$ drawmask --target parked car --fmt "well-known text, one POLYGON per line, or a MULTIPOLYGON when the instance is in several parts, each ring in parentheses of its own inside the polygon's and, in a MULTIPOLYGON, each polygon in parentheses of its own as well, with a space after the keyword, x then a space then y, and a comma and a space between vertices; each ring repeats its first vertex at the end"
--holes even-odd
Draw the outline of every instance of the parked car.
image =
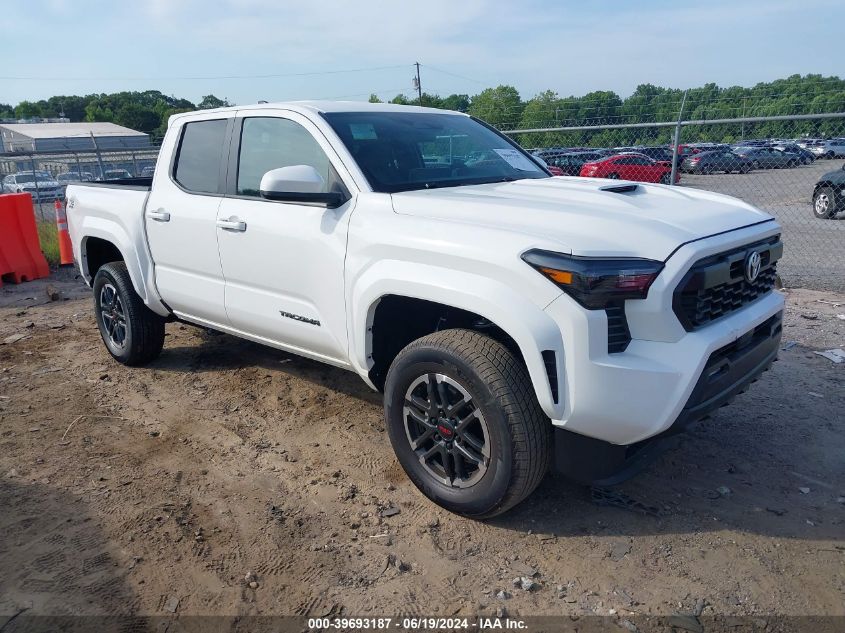
POLYGON ((595 161, 604 158, 604 154, 597 152, 563 152, 565 153, 555 154, 550 153, 549 158, 545 159, 549 166, 557 168, 563 173, 559 175, 579 176, 582 166, 587 162, 595 161))
POLYGON ((802 159, 796 154, 777 150, 771 147, 746 147, 734 148, 734 153, 748 161, 751 165, 753 169, 784 168, 791 168, 800 164, 802 159))
POLYGON ((104 172, 103 180, 107 181, 116 180, 127 179, 132 178, 132 174, 128 170, 124 169, 109 169, 104 172))
POLYGON ((682 170, 686 172, 701 174, 708 174, 716 172, 720 172, 731 173, 735 172, 745 174, 753 169, 751 162, 744 157, 736 153, 726 150, 716 150, 718 151, 704 152, 692 155, 685 158, 681 166, 682 170))
POLYGON ((778 356, 785 298, 772 288, 783 247, 776 219, 744 202, 691 188, 677 193, 647 183, 622 188, 601 180, 553 178, 509 138, 464 114, 388 104, 300 102, 201 111, 171 115, 153 182, 73 183, 68 188, 68 220, 75 258, 86 282, 93 286, 94 316, 106 349, 119 363, 142 366, 161 354, 167 321, 178 320, 221 331, 357 373, 370 387, 384 391, 385 436, 370 428, 373 443, 390 440, 400 465, 421 492, 448 510, 478 518, 494 517, 519 503, 541 482, 552 461, 567 474, 589 484, 623 479, 650 451, 652 444, 724 405, 750 386, 778 356), (426 167, 421 157, 440 138, 459 135, 466 150, 479 153, 475 167, 449 157, 448 143, 440 156, 448 167, 426 167))
POLYGON ((89 182, 94 181, 94 177, 92 173, 83 171, 81 174, 76 171, 69 171, 59 174, 55 179, 62 184, 66 184, 72 182, 89 182))
POLYGON ((824 143, 825 139, 815 138, 803 138, 795 140, 795 143, 799 146, 807 150, 811 145, 815 145, 824 143))
POLYGON ((820 219, 832 219, 838 212, 845 211, 845 165, 840 169, 829 172, 823 175, 815 185, 813 191, 812 199, 814 216, 820 219))
POLYGON ((816 155, 806 149, 805 148, 793 143, 780 143, 772 146, 775 149, 779 151, 791 153, 797 155, 801 163, 805 165, 813 163, 816 159, 816 155))
POLYGON ((559 168, 553 165, 549 165, 544 159, 536 155, 533 155, 536 160, 547 170, 554 176, 560 176, 564 175, 563 171, 559 168))
MULTIPOLYGON (((638 154, 622 154, 591 162, 584 163, 579 176, 586 177, 630 180, 634 181, 669 184, 671 179, 671 163, 664 161, 655 161, 644 155, 638 154)), ((680 179, 676 174, 676 182, 680 179)))
POLYGON ((146 177, 150 177, 154 176, 155 166, 147 166, 142 169, 141 173, 141 177, 148 178, 146 177))
POLYGON ((845 139, 831 139, 807 146, 808 151, 812 152, 816 156, 821 158, 830 159, 842 157, 845 157, 845 139))
POLYGON ((64 193, 64 187, 48 172, 39 170, 35 172, 26 171, 6 176, 3 180, 3 193, 30 193, 35 203, 61 199, 64 193))

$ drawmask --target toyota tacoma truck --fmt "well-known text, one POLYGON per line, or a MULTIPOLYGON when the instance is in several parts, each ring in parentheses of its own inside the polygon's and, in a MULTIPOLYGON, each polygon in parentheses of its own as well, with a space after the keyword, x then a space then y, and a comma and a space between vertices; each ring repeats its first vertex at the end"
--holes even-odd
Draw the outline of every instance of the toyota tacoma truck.
POLYGON ((149 363, 161 353, 168 321, 192 323, 355 372, 372 388, 383 392, 385 425, 396 457, 413 483, 434 502, 459 514, 485 519, 505 511, 529 495, 552 466, 582 483, 610 486, 636 471, 666 438, 732 399, 760 376, 777 357, 784 300, 773 288, 783 248, 776 219, 740 200, 706 191, 615 180, 555 177, 504 134, 463 113, 386 104, 299 102, 219 109, 171 116, 153 177, 68 185, 67 208, 75 258, 93 291, 97 324, 110 355, 127 366, 149 363))

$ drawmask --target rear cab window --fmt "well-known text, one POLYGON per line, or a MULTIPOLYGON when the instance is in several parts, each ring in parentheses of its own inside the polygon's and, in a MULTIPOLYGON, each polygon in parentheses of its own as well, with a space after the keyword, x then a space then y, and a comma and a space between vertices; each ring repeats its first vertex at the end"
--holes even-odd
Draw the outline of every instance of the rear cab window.
POLYGON ((229 123, 227 119, 213 119, 186 123, 183 127, 173 167, 173 180, 188 192, 211 194, 222 193, 220 173, 224 157, 224 147, 229 123))

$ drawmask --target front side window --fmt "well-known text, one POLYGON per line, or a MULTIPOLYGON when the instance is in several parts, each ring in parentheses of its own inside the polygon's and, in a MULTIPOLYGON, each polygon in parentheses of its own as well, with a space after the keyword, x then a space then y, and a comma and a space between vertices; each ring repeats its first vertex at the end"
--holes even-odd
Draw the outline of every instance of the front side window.
POLYGON ((353 156, 375 191, 389 193, 430 188, 509 181, 530 178, 548 178, 548 174, 523 150, 513 145, 506 137, 474 120, 463 115, 417 112, 369 112, 323 113, 325 118, 353 156))
POLYGON ((184 126, 174 168, 174 180, 188 191, 202 193, 220 193, 220 172, 227 126, 227 119, 190 122, 184 126))
POLYGON ((323 179, 323 192, 328 192, 339 186, 339 182, 327 156, 310 132, 300 124, 288 119, 264 117, 251 117, 243 119, 237 177, 237 194, 258 197, 261 180, 265 173, 274 169, 297 165, 307 165, 315 168, 323 179))

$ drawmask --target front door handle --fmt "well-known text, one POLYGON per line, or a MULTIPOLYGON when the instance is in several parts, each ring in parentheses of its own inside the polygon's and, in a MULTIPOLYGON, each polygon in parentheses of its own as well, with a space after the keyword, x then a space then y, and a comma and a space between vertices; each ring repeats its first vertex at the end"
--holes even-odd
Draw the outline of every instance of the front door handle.
POLYGON ((170 222, 170 213, 165 211, 162 209, 157 210, 151 210, 147 212, 147 217, 153 220, 161 222, 170 222))
POLYGON ((236 217, 233 216, 228 219, 217 219, 216 226, 224 230, 238 232, 245 232, 247 227, 246 222, 240 220, 236 217))

